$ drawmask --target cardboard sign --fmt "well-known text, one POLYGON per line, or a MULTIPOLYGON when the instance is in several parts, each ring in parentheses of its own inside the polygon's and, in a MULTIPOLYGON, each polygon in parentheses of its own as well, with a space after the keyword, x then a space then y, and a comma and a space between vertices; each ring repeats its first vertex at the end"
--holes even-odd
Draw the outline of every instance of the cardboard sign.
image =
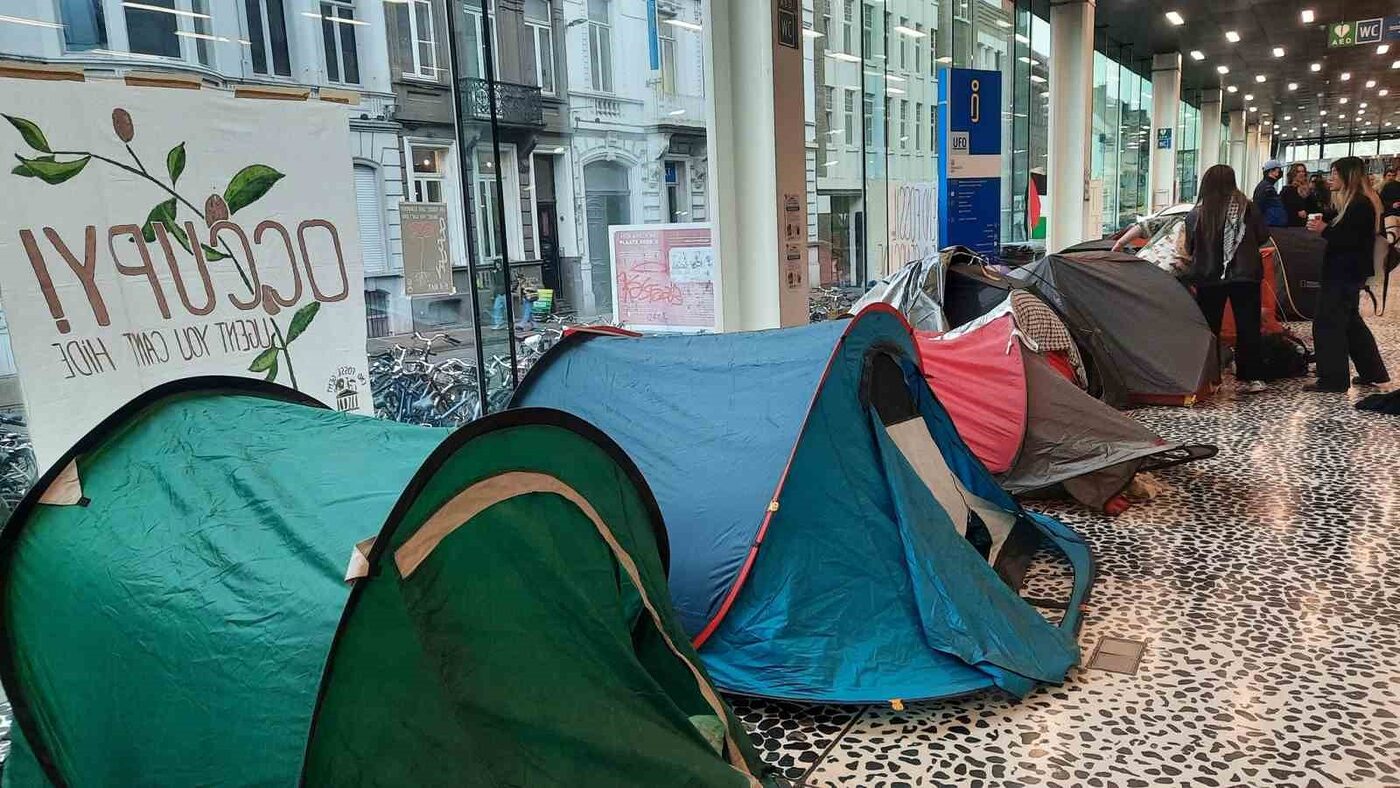
POLYGON ((627 328, 640 331, 713 331, 716 325, 716 263, 709 223, 661 225, 622 225, 610 227, 614 318, 627 328))
POLYGON ((400 202, 401 238, 406 296, 450 295, 455 292, 447 233, 448 207, 445 203, 400 202))
MULTIPOLYGON (((0 151, 17 166, 0 172, 7 207, 0 218, 0 284, 30 429, 39 463, 49 465, 100 420, 144 390, 174 379, 203 375, 237 375, 265 379, 300 390, 338 409, 370 412, 362 272, 346 114, 331 103, 240 99, 222 91, 132 87, 116 81, 62 82, 0 79, 6 118, 0 121, 0 151)), ((256 429, 256 425, 229 425, 230 429, 256 429)))

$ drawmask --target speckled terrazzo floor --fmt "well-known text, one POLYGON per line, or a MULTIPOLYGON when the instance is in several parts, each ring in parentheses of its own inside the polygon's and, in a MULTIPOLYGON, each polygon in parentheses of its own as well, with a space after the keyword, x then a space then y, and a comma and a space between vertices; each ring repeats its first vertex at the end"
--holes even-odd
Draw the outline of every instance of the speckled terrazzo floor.
MULTIPOLYGON (((1305 394, 1298 379, 1251 398, 1229 393, 1191 409, 1153 408, 1134 413, 1170 439, 1219 444, 1218 458, 1157 474, 1167 489, 1160 497, 1113 519, 1069 505, 1042 505, 1086 535, 1097 554, 1099 577, 1079 640, 1087 656, 1103 634, 1150 642, 1136 676, 1079 668, 1063 687, 1043 688, 1019 703, 994 694, 905 708, 812 706, 731 698, 767 758, 789 779, 804 786, 1080 786, 1140 788, 1151 786, 1400 786, 1400 489, 1400 418, 1357 412, 1351 404, 1363 394, 1305 394)), ((1371 319, 1393 374, 1400 374, 1400 318, 1371 319)))

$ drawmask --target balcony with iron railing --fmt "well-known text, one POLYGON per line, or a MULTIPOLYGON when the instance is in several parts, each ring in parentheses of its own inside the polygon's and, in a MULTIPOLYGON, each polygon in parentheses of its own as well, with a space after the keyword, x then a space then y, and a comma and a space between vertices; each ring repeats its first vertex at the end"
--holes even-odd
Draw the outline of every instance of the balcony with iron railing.
MULTIPOLYGON (((541 88, 532 86, 498 81, 495 86, 497 123, 503 126, 541 128, 545 126, 541 88)), ((470 120, 489 122, 491 118, 490 86, 487 80, 475 78, 462 78, 460 82, 464 116, 470 120)))

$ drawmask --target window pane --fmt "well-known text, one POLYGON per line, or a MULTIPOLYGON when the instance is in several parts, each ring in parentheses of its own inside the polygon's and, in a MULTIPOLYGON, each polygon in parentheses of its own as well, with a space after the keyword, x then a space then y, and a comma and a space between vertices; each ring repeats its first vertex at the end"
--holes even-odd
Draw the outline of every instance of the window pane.
POLYGON ((392 8, 396 17, 397 41, 401 71, 406 74, 417 74, 417 69, 415 35, 413 29, 414 21, 407 5, 401 4, 390 5, 386 4, 386 9, 392 8))
POLYGON ((244 6, 247 21, 250 46, 250 52, 254 72, 260 74, 268 73, 266 52, 267 42, 263 26, 262 7, 260 0, 245 0, 244 6))
POLYGON ((527 19, 547 22, 550 18, 549 13, 549 3, 545 0, 525 0, 524 7, 524 13, 527 19))
MULTIPOLYGON (((359 83, 357 50, 357 40, 356 26, 347 24, 341 23, 340 38, 344 80, 348 83, 359 83)), ((354 8, 347 7, 341 7, 339 17, 343 19, 354 19, 354 8)))
POLYGON ((591 20, 605 23, 609 21, 608 6, 608 0, 588 0, 588 18, 591 20))
POLYGON ((336 29, 339 25, 331 20, 335 10, 328 5, 322 4, 322 31, 326 70, 328 80, 334 82, 340 82, 340 70, 337 57, 336 29))
POLYGON ((266 0, 268 26, 275 74, 283 76, 290 76, 291 72, 287 34, 286 16, 284 6, 284 0, 266 0))
POLYGON ((64 26, 65 45, 68 50, 73 51, 107 47, 107 40, 103 7, 103 0, 60 0, 60 13, 64 26))
MULTIPOLYGON (((134 53, 156 55, 176 58, 180 56, 179 40, 175 35, 178 25, 177 17, 173 14, 124 6, 127 27, 129 50, 134 53)), ((174 0, 150 0, 145 4, 174 9, 174 0)))
POLYGON ((599 28, 600 49, 599 54, 600 63, 599 64, 602 76, 600 90, 612 93, 613 87, 611 43, 611 32, 609 28, 599 28))
POLYGON ((551 32, 548 27, 536 27, 536 47, 540 77, 540 86, 545 93, 555 93, 554 61, 551 32))

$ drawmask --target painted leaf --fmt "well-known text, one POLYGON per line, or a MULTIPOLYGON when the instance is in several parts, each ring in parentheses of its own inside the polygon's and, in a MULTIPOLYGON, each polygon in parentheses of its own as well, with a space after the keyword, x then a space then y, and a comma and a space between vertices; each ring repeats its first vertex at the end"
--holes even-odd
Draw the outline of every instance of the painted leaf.
POLYGON ((248 368, 252 372, 263 372, 271 369, 275 369, 280 348, 275 346, 266 349, 259 354, 251 363, 248 368))
POLYGON ((266 382, 275 382, 278 372, 278 365, 275 355, 264 379, 266 382))
POLYGON ((15 156, 21 163, 20 167, 16 167, 15 174, 22 174, 17 171, 22 168, 29 173, 31 177, 37 177, 49 184, 54 185, 60 184, 72 178, 81 172, 90 160, 90 156, 84 156, 74 160, 65 162, 56 161, 53 157, 48 156, 31 159, 15 156))
POLYGON ((207 261, 217 261, 229 258, 231 256, 207 244, 201 244, 205 257, 207 261))
POLYGON ((239 171, 230 182, 223 196, 231 215, 235 213, 263 196, 284 174, 266 165, 254 164, 239 171))
POLYGON ((51 149, 44 135, 37 125, 28 119, 7 115, 3 116, 19 131, 24 141, 32 148, 44 153, 52 153, 51 149))
POLYGON ((317 300, 297 310, 293 316, 288 329, 285 342, 289 344, 307 329, 318 312, 321 304, 317 300))
POLYGON ((176 206, 175 199, 171 198, 159 204, 153 208, 142 228, 142 236, 149 243, 156 242, 155 224, 164 224, 168 233, 174 237, 186 251, 192 251, 188 236, 182 228, 175 222, 176 206))
MULTIPOLYGON (((12 174, 24 177, 38 177, 37 173, 30 169, 28 165, 24 163, 19 163, 12 170, 12 174)), ((38 161, 53 162, 56 160, 53 156, 41 156, 34 160, 38 161)))
POLYGON ((173 186, 176 182, 185 169, 186 161, 185 143, 182 142, 169 151, 166 161, 167 169, 173 186))

